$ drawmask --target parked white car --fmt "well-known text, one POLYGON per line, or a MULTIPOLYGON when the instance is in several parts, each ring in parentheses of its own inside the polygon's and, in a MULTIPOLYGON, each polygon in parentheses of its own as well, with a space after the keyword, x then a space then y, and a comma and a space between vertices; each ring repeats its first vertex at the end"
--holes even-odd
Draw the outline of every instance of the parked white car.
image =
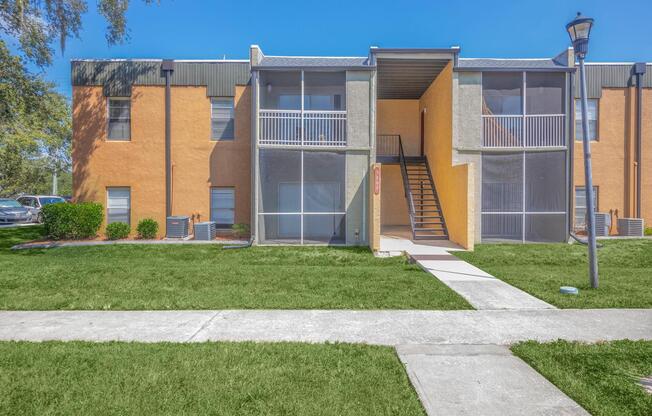
POLYGON ((64 203, 66 202, 64 198, 59 196, 37 195, 23 195, 19 197, 18 196, 17 201, 30 212, 32 221, 36 222, 41 223, 43 219, 41 212, 41 208, 46 205, 56 203, 64 203))

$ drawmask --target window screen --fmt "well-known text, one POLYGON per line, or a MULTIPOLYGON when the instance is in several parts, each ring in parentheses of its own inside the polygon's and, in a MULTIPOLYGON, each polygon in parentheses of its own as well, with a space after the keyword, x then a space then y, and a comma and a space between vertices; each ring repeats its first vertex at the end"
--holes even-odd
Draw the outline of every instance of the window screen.
MULTIPOLYGON (((598 114, 598 99, 588 99, 587 113, 589 138, 592 142, 597 140, 598 114)), ((583 140, 582 121, 581 104, 581 100, 577 99, 575 101, 575 138, 579 141, 583 140)))
POLYGON ((108 140, 125 141, 130 140, 130 99, 126 98, 109 98, 108 101, 109 119, 108 130, 108 140))
POLYGON ((345 110, 346 94, 346 74, 343 72, 314 72, 306 71, 304 74, 304 110, 334 111, 345 110))
POLYGON ((508 153, 504 154, 484 154, 482 157, 482 212, 521 212, 523 205, 523 153, 508 153))
POLYGON ((234 101, 232 97, 226 97, 224 98, 211 98, 211 138, 214 140, 234 140, 234 101))
POLYGON ((482 154, 482 239, 538 241, 563 241, 566 236, 566 199, 566 153, 562 151, 550 152, 488 153, 482 154))
MULTIPOLYGON (((575 229, 580 230, 586 230, 586 216, 587 212, 586 195, 586 188, 582 186, 577 186, 579 187, 575 187, 575 200, 574 221, 574 225, 575 229)), ((598 187, 593 186, 593 190, 594 212, 598 212, 598 187)))
POLYGON ((561 151, 557 152, 534 152, 525 154, 525 189, 526 211, 531 212, 564 212, 566 209, 566 194, 565 173, 566 167, 565 152, 561 151))
POLYGON ((261 109, 276 110, 301 110, 301 71, 261 71, 260 76, 260 103, 261 109))
POLYGON ((233 188, 211 188, 211 221, 214 221, 218 227, 224 228, 228 228, 234 224, 235 212, 235 197, 233 188))
POLYGON ((290 241, 301 243, 345 243, 345 187, 346 155, 340 152, 261 149, 259 160, 260 169, 259 210, 259 237, 263 242, 290 241))
POLYGON ((130 225, 130 188, 124 187, 114 187, 112 188, 107 188, 107 224, 118 222, 122 222, 130 225))
POLYGON ((558 73, 546 73, 530 72, 526 74, 526 114, 540 115, 545 114, 564 114, 564 97, 565 75, 558 73))
POLYGON ((522 97, 523 77, 523 73, 499 72, 483 72, 482 77, 483 101, 483 114, 488 115, 518 115, 522 114, 522 97))

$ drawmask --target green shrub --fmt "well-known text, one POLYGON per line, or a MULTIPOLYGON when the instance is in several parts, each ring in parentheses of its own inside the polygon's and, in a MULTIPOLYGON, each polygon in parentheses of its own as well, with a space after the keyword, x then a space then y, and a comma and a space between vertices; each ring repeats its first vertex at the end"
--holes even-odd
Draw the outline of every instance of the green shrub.
POLYGON ((652 227, 646 227, 644 231, 644 235, 647 236, 652 236, 652 227))
POLYGON ((156 238, 158 231, 159 225, 154 219, 148 218, 142 220, 138 223, 137 228, 138 237, 142 239, 152 239, 156 238))
POLYGON ((238 238, 244 237, 248 235, 250 230, 249 225, 244 223, 236 223, 238 224, 233 224, 232 229, 234 233, 234 235, 238 238))
POLYGON ((109 240, 115 240, 127 238, 131 230, 129 225, 125 223, 121 222, 113 222, 115 223, 108 224, 106 228, 106 235, 109 240))
POLYGON ((63 239, 83 239, 95 237, 102 223, 103 217, 103 207, 100 203, 87 202, 82 203, 62 203, 50 204, 43 207, 41 211, 46 235, 51 238, 56 240, 63 239))

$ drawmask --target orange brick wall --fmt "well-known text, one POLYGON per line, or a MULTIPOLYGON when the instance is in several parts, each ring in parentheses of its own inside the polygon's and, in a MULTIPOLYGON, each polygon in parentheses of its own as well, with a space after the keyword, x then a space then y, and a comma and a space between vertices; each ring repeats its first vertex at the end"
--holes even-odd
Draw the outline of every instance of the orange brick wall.
MULTIPOLYGON (((131 188, 131 217, 132 229, 142 218, 153 218, 159 222, 161 237, 165 233, 165 89, 159 86, 133 86, 131 100, 131 141, 107 141, 107 101, 100 86, 85 87, 73 87, 73 194, 76 201, 98 201, 106 207, 106 187, 123 186, 131 188)), ((250 218, 250 91, 248 87, 237 86, 235 90, 235 141, 210 141, 210 98, 206 96, 206 87, 171 87, 171 121, 172 189, 172 215, 197 215, 202 222, 210 219, 210 187, 215 186, 235 186, 235 221, 249 224, 250 218)))
MULTIPOLYGON (((617 211, 620 218, 635 216, 636 187, 635 166, 636 122, 636 88, 603 88, 598 104, 598 141, 591 142, 593 177, 594 186, 598 187, 598 212, 617 211)), ((642 213, 648 226, 652 225, 652 89, 644 89, 643 93, 642 182, 642 213)), ((574 186, 584 186, 583 150, 581 142, 576 141, 574 146, 574 186)), ((611 232, 617 232, 615 225, 611 232)))

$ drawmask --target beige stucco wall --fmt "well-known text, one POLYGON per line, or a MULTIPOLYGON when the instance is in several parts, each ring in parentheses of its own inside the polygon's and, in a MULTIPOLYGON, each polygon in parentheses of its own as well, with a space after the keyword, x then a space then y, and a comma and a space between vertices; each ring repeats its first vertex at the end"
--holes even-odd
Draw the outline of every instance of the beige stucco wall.
POLYGON ((453 151, 453 80, 452 63, 449 63, 423 95, 420 100, 420 109, 426 111, 425 118, 425 153, 429 161, 448 230, 450 239, 468 249, 472 249, 474 244, 474 176, 472 164, 453 165, 452 157, 453 151))
POLYGON ((416 156, 420 154, 420 125, 419 100, 377 100, 377 115, 376 130, 378 135, 400 135, 403 143, 405 153, 409 156, 416 156))
MULTIPOLYGON (((131 100, 131 141, 107 141, 107 101, 101 86, 73 87, 73 194, 76 201, 97 201, 106 206, 106 188, 116 186, 131 187, 131 218, 132 230, 142 218, 152 218, 159 222, 159 236, 165 235, 165 89, 159 86, 133 86, 131 100)), ((206 96, 206 87, 171 87, 171 127, 172 183, 172 215, 196 215, 202 222, 210 219, 210 186, 235 186, 235 222, 250 223, 250 93, 248 87, 240 86, 235 87, 235 141, 210 141, 210 98, 206 96)))

